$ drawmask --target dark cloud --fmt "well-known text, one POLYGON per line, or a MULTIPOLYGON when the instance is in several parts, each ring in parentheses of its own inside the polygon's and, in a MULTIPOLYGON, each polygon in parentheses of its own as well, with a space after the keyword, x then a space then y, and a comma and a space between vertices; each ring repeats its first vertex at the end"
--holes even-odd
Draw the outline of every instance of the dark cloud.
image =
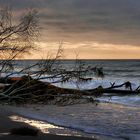
POLYGON ((23 0, 25 1, 19 0, 0 0, 0 5, 9 5, 13 7, 16 11, 22 10, 28 7, 36 7, 39 11, 41 20, 43 24, 43 35, 48 34, 48 38, 53 39, 72 40, 81 40, 85 39, 86 41, 91 40, 108 43, 123 44, 129 44, 140 45, 140 39, 139 41, 140 31, 140 0, 23 0))

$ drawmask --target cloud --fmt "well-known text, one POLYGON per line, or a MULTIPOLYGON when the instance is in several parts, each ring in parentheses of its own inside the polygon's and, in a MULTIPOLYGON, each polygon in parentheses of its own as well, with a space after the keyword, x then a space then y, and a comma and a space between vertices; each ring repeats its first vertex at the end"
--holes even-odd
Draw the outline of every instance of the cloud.
POLYGON ((38 9, 43 29, 43 35, 42 37, 45 42, 47 37, 47 41, 64 41, 71 42, 92 41, 96 41, 101 43, 124 44, 136 45, 140 45, 140 39, 139 41, 140 31, 140 0, 23 0, 25 1, 17 0, 0 0, 0 5, 6 5, 6 4, 10 5, 18 12, 23 10, 28 7, 30 8, 34 7, 38 9))

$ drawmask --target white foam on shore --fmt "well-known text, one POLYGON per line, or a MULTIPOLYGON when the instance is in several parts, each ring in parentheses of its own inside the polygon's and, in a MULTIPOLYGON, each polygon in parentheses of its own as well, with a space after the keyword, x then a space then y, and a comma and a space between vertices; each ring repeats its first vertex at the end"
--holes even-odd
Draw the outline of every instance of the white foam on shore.
MULTIPOLYGON (((104 79, 100 78, 92 77, 92 80, 85 82, 76 82, 78 81, 74 79, 67 82, 62 83, 62 82, 57 83, 53 83, 53 82, 61 80, 60 78, 55 78, 51 79, 47 78, 45 79, 41 79, 41 81, 46 82, 48 82, 54 84, 56 86, 65 88, 76 89, 84 90, 85 89, 93 89, 98 87, 101 86, 104 88, 107 88, 111 86, 111 83, 115 83, 115 85, 120 85, 127 81, 130 81, 132 85, 132 89, 135 90, 140 85, 140 81, 139 80, 135 80, 125 79, 106 77, 104 79)), ((111 98, 106 96, 106 97, 104 96, 98 99, 101 101, 116 103, 128 105, 135 105, 140 106, 140 96, 138 95, 130 96, 122 96, 124 97, 116 96, 112 96, 111 98)), ((20 77, 24 75, 22 74, 18 74, 14 73, 16 74, 11 75, 11 77, 20 77)), ((43 75, 39 78, 49 77, 51 75, 43 75)), ((5 76, 9 74, 10 73, 2 73, 2 76, 5 76)), ((123 87, 117 88, 118 89, 125 89, 124 85, 123 87)), ((36 78, 35 76, 34 78, 36 78)))
MULTIPOLYGON (((130 81, 132 85, 132 89, 136 89, 140 84, 140 81, 138 80, 124 79, 113 77, 105 77, 104 79, 95 77, 92 77, 92 80, 90 80, 86 82, 78 82, 77 80, 73 79, 67 82, 62 82, 54 83, 54 82, 62 80, 59 78, 46 78, 51 76, 50 75, 43 75, 39 77, 44 79, 40 79, 42 80, 40 81, 47 82, 51 83, 59 87, 67 88, 78 89, 91 89, 96 88, 100 86, 102 86, 104 88, 110 87, 111 85, 111 83, 115 83, 115 85, 119 85, 124 83, 125 82, 130 81), (46 77, 45 79, 43 78, 46 77)), ((21 74, 23 73, 17 74, 19 73, 14 73, 9 77, 20 77, 22 76, 27 74, 21 74)), ((11 74, 9 73, 1 73, 1 77, 6 77, 4 76, 11 74)), ((125 89, 125 87, 121 87, 118 89, 125 89)), ((35 77, 32 78, 39 78, 35 76, 35 77)))
POLYGON ((139 106, 140 108, 140 95, 127 95, 125 96, 111 96, 113 97, 105 96, 107 97, 104 96, 97 99, 102 102, 107 102, 121 104, 131 106, 139 106))
MULTIPOLYGON (((115 85, 120 85, 127 81, 127 79, 123 80, 125 79, 119 79, 115 78, 117 79, 111 78, 112 79, 106 78, 103 79, 99 78, 94 78, 90 81, 86 82, 77 82, 76 80, 68 81, 70 82, 60 83, 55 83, 54 85, 58 86, 59 87, 74 89, 82 89, 80 90, 89 89, 93 89, 98 87, 101 86, 104 88, 107 88, 111 86, 111 83, 115 83, 115 85)), ((129 96, 125 95, 127 96, 111 96, 113 97, 107 96, 102 96, 101 98, 97 98, 101 101, 104 101, 109 102, 123 104, 125 105, 140 106, 140 96, 138 95, 130 95, 132 96, 128 95, 129 96)), ((140 85, 138 81, 130 81, 132 86, 132 88, 133 90, 138 89, 136 88, 140 85)), ((117 88, 117 89, 126 90, 125 86, 121 87, 117 88)), ((49 79, 47 80, 42 80, 45 82, 53 82, 53 81, 49 79)))
MULTIPOLYGON (((90 80, 86 82, 79 82, 76 80, 74 80, 74 79, 67 82, 59 83, 55 83, 54 85, 58 86, 59 87, 67 88, 78 89, 91 89, 96 88, 100 86, 104 87, 102 88, 107 88, 111 86, 111 83, 115 83, 115 85, 120 85, 124 83, 125 82, 130 81, 132 85, 132 89, 136 89, 140 84, 139 81, 130 80, 126 79, 114 78, 108 78, 110 77, 104 78, 105 79, 93 77, 92 80, 90 80)), ((53 84, 53 83, 53 82, 58 80, 58 81, 61 79, 42 79, 44 80, 40 80, 44 82, 49 82, 53 84)), ((124 85, 123 87, 117 88, 120 89, 125 89, 124 85)))

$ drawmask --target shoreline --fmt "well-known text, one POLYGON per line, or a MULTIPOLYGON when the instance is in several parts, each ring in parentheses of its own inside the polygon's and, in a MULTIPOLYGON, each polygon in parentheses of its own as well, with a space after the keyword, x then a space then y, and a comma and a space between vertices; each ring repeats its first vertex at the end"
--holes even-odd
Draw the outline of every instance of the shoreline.
POLYGON ((28 125, 36 122, 35 126, 37 123, 41 123, 41 121, 37 120, 33 120, 29 118, 24 118, 24 117, 13 112, 6 108, 8 106, 4 105, 0 105, 0 138, 2 140, 12 140, 10 139, 19 140, 28 140, 32 139, 39 140, 49 139, 56 140, 60 140, 58 139, 65 140, 96 140, 95 138, 91 138, 84 136, 80 135, 76 130, 71 130, 63 127, 58 127, 54 125, 50 124, 46 122, 45 121, 45 126, 49 126, 44 129, 48 129, 51 125, 52 128, 60 129, 61 130, 63 128, 63 131, 66 131, 66 134, 64 135, 59 135, 54 132, 56 131, 49 133, 43 133, 40 131, 38 136, 28 136, 10 135, 10 133, 11 129, 16 128, 26 127, 31 128, 39 128, 32 125, 28 125), (67 133, 71 133, 73 131, 73 135, 66 135, 67 133), (15 116, 16 119, 12 119, 12 116, 15 116), (29 122, 29 124, 27 122, 28 120, 29 122))
MULTIPOLYGON (((16 107, 18 106, 4 106, 5 109, 14 113, 18 116, 19 114, 19 117, 23 117, 23 119, 21 118, 22 122, 26 123, 28 121, 29 123, 27 124, 31 124, 35 123, 32 121, 35 121, 37 126, 37 121, 39 124, 43 124, 43 126, 38 126, 43 129, 45 128, 48 129, 50 134, 60 134, 63 132, 62 136, 63 135, 79 136, 91 138, 96 138, 100 140, 124 140, 127 138, 134 140, 139 140, 140 133, 140 127, 136 124, 140 117, 140 109, 135 107, 131 107, 122 105, 105 103, 99 103, 98 107, 92 104, 83 104, 79 105, 67 106, 61 107, 63 106, 49 105, 27 105, 16 107), (78 129, 80 128, 84 128, 84 124, 86 120, 84 120, 84 117, 89 117, 84 115, 78 116, 80 112, 76 112, 80 109, 78 108, 83 108, 83 110, 87 112, 84 113, 91 113, 92 116, 93 114, 93 118, 90 117, 88 118, 93 120, 89 122, 89 126, 91 125, 90 129, 86 129, 89 131, 85 131, 84 129, 78 129), (79 121, 78 126, 75 121, 72 117, 70 122, 69 118, 71 114, 72 115, 72 113, 75 113, 76 120, 77 121, 79 121), (127 131, 130 131, 131 129, 131 132, 129 132, 129 136, 127 135, 127 131), (133 117, 132 114, 138 116, 133 117), (124 132, 121 135, 120 131, 124 132), (132 126, 135 124, 136 128, 132 126), (137 132, 135 135, 135 130, 137 132), (85 108, 88 106, 88 109, 85 108), (89 112, 87 111, 89 108, 89 112), (133 139, 134 137, 135 136, 135 139, 133 139), (118 116, 115 115, 118 114, 118 116), (81 116, 81 121, 80 119, 81 116), (104 134, 102 133, 105 132, 104 134)), ((18 117, 14 119, 21 120, 18 117)))

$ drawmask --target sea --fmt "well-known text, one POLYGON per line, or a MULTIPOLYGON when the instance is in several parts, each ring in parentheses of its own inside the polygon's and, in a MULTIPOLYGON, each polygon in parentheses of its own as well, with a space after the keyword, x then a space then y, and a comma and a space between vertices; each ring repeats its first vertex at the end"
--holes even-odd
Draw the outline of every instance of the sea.
MULTIPOLYGON (((115 83, 115 85, 119 85, 123 83, 128 81, 131 82, 133 91, 134 90, 137 89, 137 88, 140 84, 140 60, 57 60, 56 64, 56 67, 63 69, 69 70, 73 70, 74 68, 77 64, 93 67, 103 68, 104 76, 105 74, 104 78, 100 78, 96 76, 94 72, 93 73, 89 73, 85 76, 92 79, 91 81, 83 82, 77 82, 76 80, 72 80, 67 82, 61 83, 57 83, 53 82, 56 80, 48 79, 48 78, 41 80, 44 81, 55 83, 56 86, 65 88, 84 89, 93 89, 98 87, 99 86, 106 88, 111 86, 111 83, 115 83)), ((131 94, 133 95, 119 96, 103 96, 98 99, 101 101, 110 102, 123 104, 130 105, 134 105, 140 106, 140 95, 135 95, 131 94)), ((15 73, 26 67, 29 67, 34 64, 38 62, 40 62, 43 60, 16 60, 14 63, 15 66, 14 75, 11 76, 18 76, 19 74, 20 73, 17 74, 15 73)), ((37 71, 40 68, 36 67, 31 67, 30 70, 29 69, 25 70, 25 73, 29 73, 29 71, 37 71)), ((119 89, 126 89, 123 87, 119 89)), ((47 75, 43 75, 44 77, 47 75)))
MULTIPOLYGON (((101 102, 97 106, 97 107, 93 104, 78 104, 70 106, 62 106, 50 105, 44 106, 40 105, 40 106, 36 105, 33 107, 20 107, 20 109, 17 107, 13 110, 17 113, 26 117, 43 121, 46 121, 59 126, 62 126, 76 130, 86 133, 95 135, 95 134, 107 136, 112 137, 109 139, 118 140, 139 140, 140 138, 140 98, 140 94, 133 94, 121 96, 119 95, 113 95, 111 96, 108 94, 96 99, 101 102)), ((62 83, 54 83, 54 79, 42 79, 42 81, 51 83, 59 87, 69 88, 76 89, 93 89, 99 86, 106 88, 111 86, 111 83, 115 83, 116 86, 128 81, 131 82, 133 91, 140 85, 140 60, 78 60, 79 64, 84 64, 87 66, 102 68, 105 75, 103 78, 97 77, 94 73, 90 73, 86 76, 93 79, 91 81, 83 82, 76 81, 75 79, 62 83)), ((32 65, 41 60, 16 60, 14 63, 16 69, 13 76, 21 76, 16 72, 26 67, 28 67, 32 65)), ((56 65, 64 69, 69 70, 73 70, 77 61, 73 60, 59 60, 59 65, 56 65)), ((37 71, 37 67, 31 68, 29 72, 37 71)), ((122 87, 118 89, 125 89, 125 87, 122 87)), ((47 74, 42 76, 48 76, 47 74)))
MULTIPOLYGON (((73 69, 73 68, 77 62, 77 61, 81 64, 83 64, 94 67, 102 67, 105 74, 105 78, 111 78, 115 80, 119 78, 122 79, 132 81, 140 82, 140 60, 57 60, 57 61, 61 67, 68 70, 73 69)), ((15 61, 14 62, 14 66, 15 64, 17 69, 22 68, 33 65, 34 64, 37 62, 43 61, 41 60, 17 60, 15 61)), ((90 75, 90 77, 93 77, 95 75, 90 75)))

